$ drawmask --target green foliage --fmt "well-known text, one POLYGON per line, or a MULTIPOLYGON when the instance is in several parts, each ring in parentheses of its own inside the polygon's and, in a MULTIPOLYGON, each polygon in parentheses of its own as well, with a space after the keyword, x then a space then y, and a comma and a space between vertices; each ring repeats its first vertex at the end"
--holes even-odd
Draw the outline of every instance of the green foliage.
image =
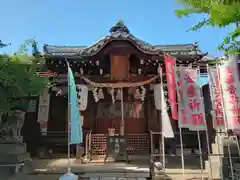
POLYGON ((6 47, 7 46, 11 44, 7 44, 3 43, 0 39, 0 48, 6 47))
POLYGON ((218 28, 226 27, 230 25, 235 24, 237 25, 235 29, 226 36, 223 41, 219 46, 218 48, 222 50, 224 50, 228 53, 239 53, 239 45, 237 39, 239 37, 240 33, 240 27, 238 27, 238 23, 240 20, 240 1, 238 0, 178 0, 180 3, 184 5, 184 9, 177 10, 175 11, 177 16, 180 18, 188 16, 194 14, 205 14, 207 17, 197 24, 190 29, 190 30, 195 31, 205 26, 220 27, 218 28))
POLYGON ((0 101, 1 99, 0 108, 0 112, 9 112, 19 102, 15 99, 28 96, 37 95, 47 86, 48 82, 47 78, 40 77, 35 74, 41 68, 41 64, 37 63, 36 59, 34 57, 30 57, 26 55, 16 55, 11 57, 6 55, 0 55, 0 101))
MULTIPOLYGON (((37 76, 37 72, 42 69, 43 63, 43 59, 39 56, 34 57, 27 55, 25 47, 24 50, 20 51, 13 56, 5 55, 0 55, 0 102, 1 100, 0 107, 0 113, 11 113, 13 109, 17 107, 22 109, 26 108, 27 101, 21 98, 29 96, 38 95, 48 84, 48 78, 41 77, 37 76)), ((27 46, 29 42, 25 42, 25 43, 22 47, 27 46)))

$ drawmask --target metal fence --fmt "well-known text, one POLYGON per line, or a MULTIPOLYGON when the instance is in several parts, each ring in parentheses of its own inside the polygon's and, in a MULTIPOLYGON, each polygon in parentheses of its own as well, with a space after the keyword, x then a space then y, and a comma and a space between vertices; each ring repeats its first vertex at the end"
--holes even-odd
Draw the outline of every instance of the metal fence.
POLYGON ((175 138, 169 139, 163 137, 161 132, 150 132, 151 150, 151 163, 150 168, 152 176, 157 176, 158 173, 164 173, 171 176, 171 173, 176 173, 183 179, 188 179, 190 173, 194 173, 190 170, 195 170, 193 177, 203 179, 233 179, 237 180, 240 179, 240 163, 239 154, 240 156, 239 140, 238 136, 232 133, 220 130, 208 134, 204 133, 192 132, 186 132, 182 131, 178 132, 175 132, 175 138), (171 172, 171 168, 172 169, 178 170, 174 172, 171 172))

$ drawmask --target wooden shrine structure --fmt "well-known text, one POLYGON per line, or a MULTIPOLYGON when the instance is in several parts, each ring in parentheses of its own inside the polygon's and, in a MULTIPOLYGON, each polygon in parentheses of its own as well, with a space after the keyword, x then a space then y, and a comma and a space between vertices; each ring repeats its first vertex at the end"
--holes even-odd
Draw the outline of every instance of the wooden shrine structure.
MULTIPOLYGON (((66 60, 68 61, 75 75, 76 84, 83 84, 87 85, 89 90, 87 108, 81 112, 83 121, 84 141, 86 137, 91 131, 89 151, 92 156, 99 156, 106 155, 107 145, 107 137, 110 129, 114 129, 116 134, 124 133, 127 138, 127 150, 129 154, 140 154, 149 152, 149 133, 151 130, 156 131, 160 131, 159 115, 154 105, 153 88, 151 86, 159 81, 158 74, 158 66, 164 62, 163 54, 167 53, 176 59, 177 64, 186 65, 199 65, 206 63, 201 60, 207 54, 200 51, 197 43, 189 44, 167 45, 151 45, 134 36, 123 22, 120 21, 110 29, 110 34, 90 46, 66 46, 44 45, 44 55, 46 62, 46 71, 53 72, 56 76, 51 78, 53 86, 49 90, 50 97, 47 127, 47 133, 43 135, 45 143, 50 142, 57 145, 63 144, 67 145, 66 137, 67 123, 67 75, 66 60), (123 99, 123 108, 124 122, 121 122, 121 103, 119 95, 119 89, 122 89, 123 99), (95 86, 103 86, 94 92, 95 86), (113 92, 111 87, 120 87, 113 92), (122 133, 121 130, 122 123, 124 123, 124 129, 122 133)), ((177 124, 172 126, 177 128, 177 124)))

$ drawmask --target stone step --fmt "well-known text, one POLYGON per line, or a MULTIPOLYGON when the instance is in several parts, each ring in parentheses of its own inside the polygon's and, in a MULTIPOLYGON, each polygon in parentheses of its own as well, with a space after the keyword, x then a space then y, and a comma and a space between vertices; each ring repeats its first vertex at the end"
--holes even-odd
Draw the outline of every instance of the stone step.
MULTIPOLYGON (((95 177, 93 178, 89 178, 89 180, 146 180, 146 178, 135 178, 121 177, 95 177)), ((80 178, 79 178, 80 180, 82 179, 80 178)))
POLYGON ((113 177, 117 178, 115 177, 122 178, 120 177, 135 178, 145 178, 149 177, 149 173, 148 172, 146 173, 112 173, 108 172, 110 173, 86 173, 83 175, 80 176, 83 177, 88 177, 92 178, 105 177, 113 177))
POLYGON ((223 139, 222 137, 222 141, 218 140, 217 142, 215 139, 215 143, 212 143, 211 145, 213 154, 218 154, 228 153, 228 146, 230 146, 230 150, 232 154, 239 154, 238 147, 237 139, 235 138, 224 137, 223 139), (220 149, 220 153, 219 152, 220 149))
MULTIPOLYGON (((222 174, 224 178, 228 178, 229 174, 231 174, 231 168, 230 161, 228 157, 222 157, 221 160, 223 162, 220 162, 219 157, 215 156, 212 156, 209 160, 205 161, 205 164, 206 170, 210 176, 210 173, 212 168, 213 179, 214 178, 220 178, 222 174), (211 165, 210 163, 211 161, 211 165), (211 167, 211 169, 209 168, 211 167)), ((239 162, 239 157, 232 157, 232 161, 233 169, 239 169, 240 172, 240 165, 237 166, 237 164, 240 164, 236 162, 239 162)), ((239 177, 238 179, 240 179, 239 177)))

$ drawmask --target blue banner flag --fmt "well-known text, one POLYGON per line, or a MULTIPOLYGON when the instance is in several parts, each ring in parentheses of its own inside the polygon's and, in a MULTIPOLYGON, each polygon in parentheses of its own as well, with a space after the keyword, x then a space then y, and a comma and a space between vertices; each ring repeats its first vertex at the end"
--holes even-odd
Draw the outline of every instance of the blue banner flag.
POLYGON ((68 101, 69 105, 68 106, 68 116, 69 120, 68 124, 70 128, 69 129, 70 136, 70 140, 69 144, 78 144, 82 143, 82 127, 81 123, 79 107, 77 95, 75 80, 71 69, 68 62, 67 61, 68 71, 68 101))

